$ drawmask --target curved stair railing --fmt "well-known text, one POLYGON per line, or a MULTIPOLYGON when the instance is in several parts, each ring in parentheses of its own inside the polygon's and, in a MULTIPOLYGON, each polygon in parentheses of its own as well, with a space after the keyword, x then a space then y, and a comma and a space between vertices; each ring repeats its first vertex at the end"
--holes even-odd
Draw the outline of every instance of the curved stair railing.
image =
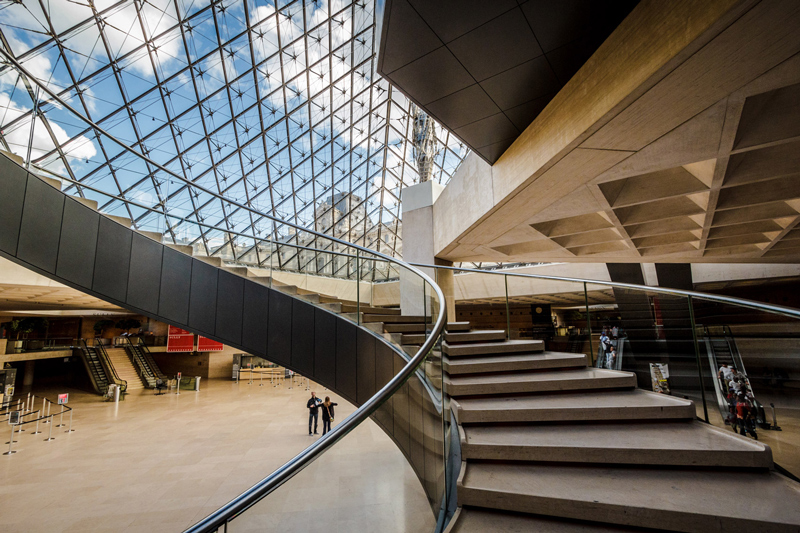
POLYGON ((133 216, 123 217, 99 213, 91 200, 68 196, 60 191, 60 182, 74 183, 76 192, 97 191, 66 179, 50 180, 34 165, 28 169, 6 157, 0 157, 0 255, 52 279, 103 300, 270 360, 318 382, 360 408, 287 464, 189 530, 209 532, 228 523, 302 470, 369 416, 395 441, 420 479, 441 529, 452 511, 447 457, 450 444, 450 411, 443 390, 440 353, 436 347, 445 325, 444 298, 439 287, 421 271, 382 253, 326 235, 264 213, 187 180, 115 138, 76 111, 5 53, 7 64, 49 96, 49 102, 37 102, 38 115, 56 121, 54 109, 80 119, 107 150, 116 153, 117 172, 127 163, 180 183, 190 198, 203 194, 222 205, 222 209, 291 228, 293 243, 254 237, 249 253, 267 250, 271 267, 266 275, 238 265, 249 266, 231 242, 243 234, 166 213, 162 203, 161 220, 180 222, 179 232, 169 223, 166 235, 146 225, 132 231, 130 218, 157 211, 152 205, 143 210, 119 195, 104 193, 109 208, 123 206, 133 216), (286 248, 313 254, 316 273, 332 264, 345 273, 334 276, 349 281, 350 312, 337 313, 330 303, 274 281, 273 271, 285 270, 286 248), (394 318, 371 313, 371 290, 364 282, 376 280, 376 271, 404 277, 407 284, 400 293, 413 309, 394 318), (383 333, 382 321, 408 325, 426 338, 420 348, 408 356, 397 338, 383 333), (217 257, 197 255, 198 243, 217 257), (217 253, 226 247, 232 254, 217 253))

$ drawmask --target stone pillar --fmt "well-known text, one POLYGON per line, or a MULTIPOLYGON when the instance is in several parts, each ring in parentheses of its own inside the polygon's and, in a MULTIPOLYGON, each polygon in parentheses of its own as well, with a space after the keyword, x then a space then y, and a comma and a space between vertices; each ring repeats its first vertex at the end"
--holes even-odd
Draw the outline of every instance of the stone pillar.
POLYGON ((35 362, 34 360, 30 360, 25 362, 25 370, 23 380, 23 387, 28 388, 32 387, 34 379, 35 362))
MULTIPOLYGON (((432 209, 433 204, 445 188, 432 180, 402 189, 402 222, 403 260, 410 263, 443 264, 445 262, 437 262, 434 256, 433 214, 432 209)), ((422 287, 418 277, 401 271, 400 279, 401 307, 403 315, 421 315, 425 309, 430 313, 430 303, 426 304, 423 298, 422 287)), ((455 313, 452 272, 440 270, 438 284, 442 288, 448 303, 448 321, 454 321, 455 313)), ((435 281, 437 274, 431 268, 420 268, 435 281)), ((428 288, 426 295, 430 301, 430 292, 428 288)))

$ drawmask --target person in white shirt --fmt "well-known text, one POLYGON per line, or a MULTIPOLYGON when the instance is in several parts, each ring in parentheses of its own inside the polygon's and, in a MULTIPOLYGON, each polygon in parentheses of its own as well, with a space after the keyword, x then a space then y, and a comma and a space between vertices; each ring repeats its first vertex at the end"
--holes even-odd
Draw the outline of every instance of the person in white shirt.
POLYGON ((728 383, 732 381, 734 377, 733 369, 726 364, 723 364, 720 368, 718 372, 718 377, 724 386, 725 393, 727 394, 728 390, 728 383))

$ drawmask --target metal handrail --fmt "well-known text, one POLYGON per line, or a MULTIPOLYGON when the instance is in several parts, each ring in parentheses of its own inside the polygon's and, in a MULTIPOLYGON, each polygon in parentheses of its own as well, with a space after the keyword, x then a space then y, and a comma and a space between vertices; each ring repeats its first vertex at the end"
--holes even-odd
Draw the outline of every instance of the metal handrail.
POLYGON ((377 410, 382 404, 401 388, 423 362, 442 333, 446 322, 446 308, 444 296, 439 286, 429 276, 413 268, 424 281, 431 285, 440 303, 440 313, 429 336, 408 364, 381 389, 341 423, 313 444, 262 480, 199 522, 187 529, 183 533, 212 533, 231 519, 245 511, 285 483, 305 468, 377 410))
POLYGON ((9 53, 0 48, 0 54, 22 74, 62 106, 94 129, 115 142, 126 151, 186 184, 191 192, 192 186, 196 189, 253 214, 316 236, 322 239, 338 243, 348 248, 353 248, 403 266, 429 284, 436 294, 440 307, 440 312, 431 333, 409 363, 380 390, 335 428, 284 465, 233 500, 185 531, 188 532, 212 532, 231 519, 252 506, 296 475, 371 415, 390 397, 398 390, 423 362, 442 333, 446 320, 446 308, 444 295, 436 283, 421 270, 380 252, 321 233, 258 211, 188 180, 120 141, 75 109, 29 72, 9 53))
POLYGON ((517 277, 602 285, 613 287, 695 298, 722 303, 740 306, 796 318, 800 318, 800 310, 788 307, 764 303, 746 299, 685 290, 608 281, 545 275, 518 273, 475 269, 418 263, 407 263, 417 267, 449 270, 493 275, 517 277))

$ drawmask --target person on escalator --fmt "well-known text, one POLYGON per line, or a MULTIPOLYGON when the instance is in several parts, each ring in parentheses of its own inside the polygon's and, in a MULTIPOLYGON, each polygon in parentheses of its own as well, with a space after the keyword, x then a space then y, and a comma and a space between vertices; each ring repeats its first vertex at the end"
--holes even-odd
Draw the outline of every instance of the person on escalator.
POLYGON ((744 395, 740 393, 737 400, 736 407, 737 423, 740 429, 741 435, 745 436, 749 433, 752 433, 753 437, 757 440, 757 435, 755 429, 755 418, 752 407, 744 395))
POLYGON ((611 351, 607 353, 606 360, 606 369, 614 369, 617 355, 616 348, 612 346, 611 351))
POLYGON ((720 368, 718 372, 718 377, 723 385, 723 389, 727 394, 728 388, 728 383, 734 378, 734 374, 733 369, 726 364, 723 364, 720 368))

